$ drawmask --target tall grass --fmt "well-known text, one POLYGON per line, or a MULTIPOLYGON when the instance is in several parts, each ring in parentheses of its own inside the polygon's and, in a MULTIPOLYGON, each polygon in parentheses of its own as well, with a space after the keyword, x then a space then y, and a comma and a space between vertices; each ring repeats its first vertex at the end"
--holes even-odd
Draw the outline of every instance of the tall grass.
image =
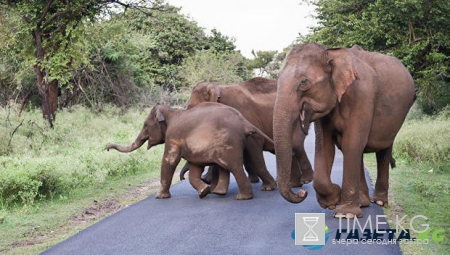
POLYGON ((405 216, 408 221, 416 215, 423 215, 429 218, 430 231, 441 229, 446 230, 444 241, 436 242, 431 239, 431 234, 428 236, 431 240, 429 245, 401 245, 404 254, 450 254, 450 237, 449 233, 450 227, 450 107, 448 107, 437 116, 425 116, 415 108, 413 108, 397 137, 394 146, 394 156, 397 160, 398 166, 390 172, 390 181, 391 185, 389 198, 390 204, 387 209, 391 219, 395 219, 395 215, 405 216))
POLYGON ((410 164, 428 164, 433 166, 433 171, 441 172, 450 171, 450 107, 448 107, 435 117, 418 115, 412 112, 411 116, 405 123, 397 136, 394 146, 394 156, 405 160, 410 164))
POLYGON ((128 154, 120 154, 116 152, 108 152, 103 149, 110 142, 125 144, 131 143, 138 134, 149 111, 145 110, 130 110, 123 112, 113 107, 106 107, 101 114, 94 113, 88 109, 80 106, 58 112, 54 129, 49 128, 43 119, 41 111, 32 109, 25 111, 19 116, 17 106, 13 105, 0 110, 0 204, 3 209, 12 206, 25 206, 33 204, 37 200, 48 199, 57 196, 69 196, 72 190, 82 187, 101 185, 111 178, 117 178, 145 171, 160 171, 150 166, 160 163, 162 148, 154 148, 149 152, 144 149, 128 154))

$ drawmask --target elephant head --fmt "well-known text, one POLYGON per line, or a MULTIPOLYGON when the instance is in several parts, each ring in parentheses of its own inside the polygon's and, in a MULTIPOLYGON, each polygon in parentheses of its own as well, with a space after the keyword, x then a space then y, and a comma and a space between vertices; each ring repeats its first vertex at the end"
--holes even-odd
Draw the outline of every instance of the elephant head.
POLYGON ((165 142, 165 130, 166 128, 164 114, 166 107, 158 105, 153 108, 148 116, 145 121, 142 129, 136 139, 131 145, 127 146, 123 146, 115 144, 111 144, 106 147, 106 150, 113 149, 117 150, 124 153, 131 152, 139 148, 148 140, 148 145, 147 150, 154 146, 165 142))
POLYGON ((187 108, 189 109, 197 105, 202 102, 218 102, 220 97, 220 90, 219 86, 215 83, 211 82, 201 82, 194 87, 192 91, 191 96, 189 100, 187 108))
POLYGON ((288 201, 295 203, 303 201, 306 191, 302 191, 298 194, 293 193, 289 187, 289 181, 292 152, 293 125, 296 121, 300 121, 303 132, 307 135, 310 123, 330 113, 340 101, 347 88, 358 77, 351 52, 346 49, 328 49, 317 44, 296 45, 289 54, 286 63, 279 76, 277 95, 274 110, 274 138, 277 166, 277 177, 280 193, 288 201))

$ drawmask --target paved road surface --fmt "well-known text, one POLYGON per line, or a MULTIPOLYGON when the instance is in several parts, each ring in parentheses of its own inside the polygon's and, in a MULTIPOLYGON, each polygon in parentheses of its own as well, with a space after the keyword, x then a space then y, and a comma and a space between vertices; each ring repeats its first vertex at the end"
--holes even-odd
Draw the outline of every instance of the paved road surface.
MULTIPOLYGON (((163 200, 156 199, 153 195, 142 201, 120 211, 47 250, 43 254, 154 254, 347 254, 377 254, 401 254, 398 245, 365 244, 349 245, 332 243, 339 226, 339 220, 332 218, 332 211, 323 209, 318 205, 312 183, 303 186, 308 192, 308 198, 300 204, 292 204, 284 200, 277 191, 265 192, 259 190, 261 183, 254 184, 254 199, 246 201, 238 201, 234 199, 237 192, 236 182, 232 181, 228 195, 224 196, 210 195, 202 199, 198 198, 197 193, 186 180, 172 186, 171 190, 172 198, 163 200), (295 245, 290 233, 294 230, 295 213, 326 213, 325 223, 333 233, 325 246, 318 250, 310 250, 306 247, 295 245)), ((363 224, 370 215, 374 225, 376 216, 385 214, 379 206, 373 204, 369 207, 363 209, 364 217, 359 221, 363 224)), ((340 184, 342 175, 342 154, 336 156, 332 177, 334 182, 340 184)), ((312 131, 306 141, 306 146, 311 162, 313 162, 314 142, 314 134, 312 131)), ((267 164, 273 175, 277 176, 274 155, 266 154, 267 164)), ((389 228, 387 225, 380 228, 389 228)))

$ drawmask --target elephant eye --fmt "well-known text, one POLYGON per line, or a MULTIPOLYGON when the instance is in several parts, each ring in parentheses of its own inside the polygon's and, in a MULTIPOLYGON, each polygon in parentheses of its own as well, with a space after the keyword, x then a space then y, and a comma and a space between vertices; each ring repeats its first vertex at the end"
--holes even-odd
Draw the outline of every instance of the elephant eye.
POLYGON ((301 91, 305 91, 309 89, 311 84, 310 83, 308 79, 304 77, 303 77, 300 82, 298 89, 301 91))

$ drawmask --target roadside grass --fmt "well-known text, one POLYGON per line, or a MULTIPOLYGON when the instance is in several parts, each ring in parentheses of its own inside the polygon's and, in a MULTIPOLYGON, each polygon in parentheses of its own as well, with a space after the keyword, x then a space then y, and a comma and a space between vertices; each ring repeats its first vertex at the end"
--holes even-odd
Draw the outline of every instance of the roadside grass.
POLYGON ((59 242, 95 221, 96 212, 85 212, 86 208, 114 211, 155 191, 143 188, 145 194, 122 198, 118 201, 114 197, 136 187, 144 187, 159 176, 163 146, 158 146, 148 151, 143 148, 125 155, 115 151, 108 152, 103 149, 111 142, 128 145, 136 138, 149 111, 132 109, 125 112, 113 107, 107 107, 100 113, 95 113, 83 107, 76 107, 58 112, 54 130, 48 127, 39 110, 29 109, 19 116, 17 106, 13 106, 0 109, 0 253, 17 254, 35 254, 59 242))
MULTIPOLYGON (((397 137, 394 146, 394 157, 397 161, 397 167, 390 171, 389 207, 384 208, 385 213, 392 222, 390 227, 395 228, 396 214, 400 219, 406 215, 402 223, 405 228, 410 228, 409 223, 415 215, 424 215, 429 220, 416 219, 413 227, 420 231, 426 227, 420 224, 429 224, 429 231, 428 236, 429 244, 401 244, 402 254, 450 254, 450 127, 449 108, 436 117, 423 117, 415 118, 410 116, 404 124, 397 137), (435 237, 444 236, 443 241, 437 242, 433 240, 432 233, 440 228, 446 231, 435 237)), ((374 154, 367 154, 365 158, 365 165, 369 170, 373 184, 376 179, 376 160, 374 154)), ((411 237, 417 237, 417 234, 412 234, 411 237)))

